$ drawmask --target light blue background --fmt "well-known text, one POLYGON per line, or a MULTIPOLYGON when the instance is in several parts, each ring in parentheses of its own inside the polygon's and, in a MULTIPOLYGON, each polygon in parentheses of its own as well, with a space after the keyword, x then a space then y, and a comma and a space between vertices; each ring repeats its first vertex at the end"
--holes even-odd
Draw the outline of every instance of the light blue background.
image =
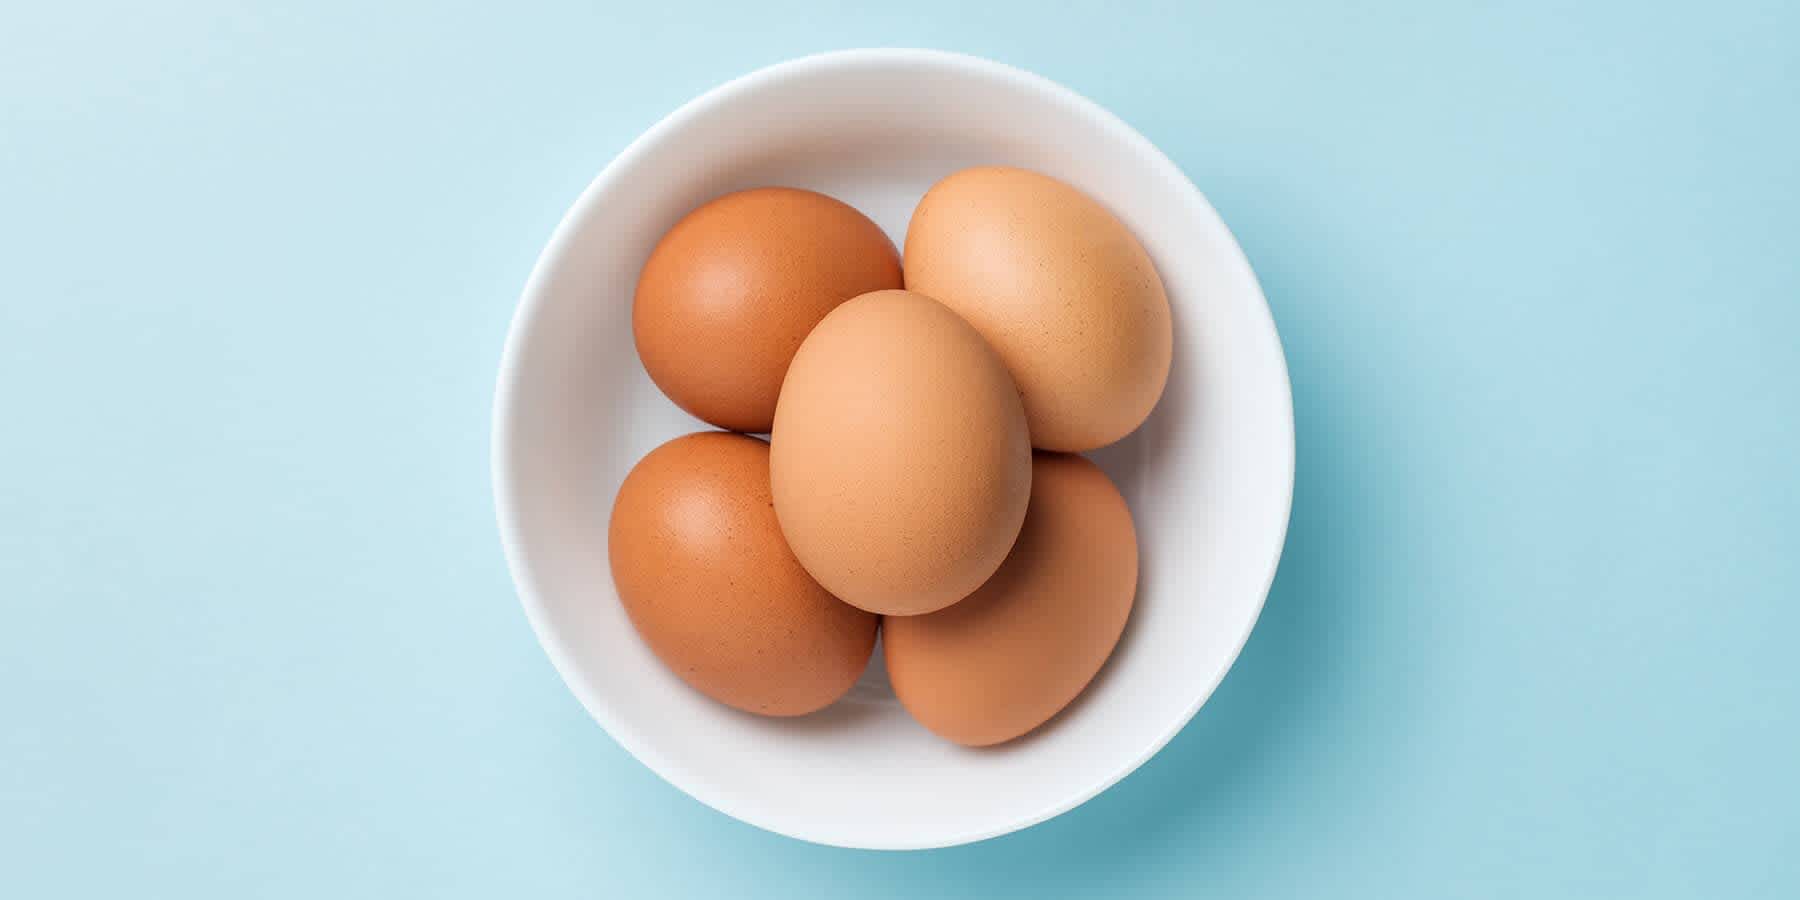
POLYGON ((1132 892, 1237 897, 1793 897, 1800 893, 1800 609, 1800 49, 1800 14, 1791 3, 1224 3, 1107 10, 1108 4, 901 2, 849 14, 778 2, 698 6, 661 0, 611 9, 567 3, 13 3, 0 13, 0 893, 9 896, 1034 896, 1132 892), (858 45, 924 45, 980 53, 1043 73, 1108 105, 1166 150, 1213 199, 1261 273, 1291 360, 1299 427, 1299 481, 1288 553, 1262 621, 1237 667, 1193 724, 1138 774, 1074 813, 1011 838, 930 854, 890 855, 819 848, 766 834, 704 809, 636 764, 581 712, 531 637, 501 562, 487 477, 490 389, 514 299, 549 231, 586 181, 630 139, 685 99, 727 78, 804 52, 858 45))

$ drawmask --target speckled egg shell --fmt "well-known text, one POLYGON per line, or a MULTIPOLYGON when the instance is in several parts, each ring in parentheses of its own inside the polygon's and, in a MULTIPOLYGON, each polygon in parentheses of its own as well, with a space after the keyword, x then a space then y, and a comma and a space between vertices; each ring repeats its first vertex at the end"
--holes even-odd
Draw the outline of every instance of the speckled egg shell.
POLYGON ((1166 385, 1172 354, 1171 312, 1163 284, 1142 245, 1112 213, 1085 194, 1054 178, 1022 169, 991 167, 963 170, 938 182, 917 205, 906 237, 904 265, 906 288, 940 300, 970 322, 1002 356, 1022 393, 1034 447, 1063 451, 1086 451, 1117 441, 1139 426, 1149 415, 1166 385))
POLYGON ((866 667, 876 637, 878 617, 840 602, 807 575, 784 542, 772 508, 769 485, 769 449, 761 440, 740 435, 711 432, 677 438, 652 451, 629 473, 615 501, 609 528, 609 556, 617 592, 634 626, 656 656, 685 682, 713 699, 745 711, 774 716, 797 716, 825 707, 846 692, 866 667))
POLYGON ((934 300, 904 291, 882 291, 860 296, 831 312, 808 337, 793 360, 776 411, 772 441, 771 470, 775 508, 790 545, 808 572, 836 596, 863 609, 893 615, 912 615, 940 609, 968 595, 997 569, 1018 534, 1030 493, 1030 445, 1021 401, 999 357, 966 322, 934 300))
POLYGON ((1039 727, 1071 702, 1102 667, 1120 638, 1133 606, 1138 574, 1138 548, 1131 516, 1117 489, 1096 465, 1078 456, 1038 452, 1035 458, 1030 507, 1017 542, 1000 570, 967 599, 931 615, 887 619, 883 624, 886 664, 896 695, 913 716, 933 732, 960 745, 985 746, 1008 741, 1039 727))
POLYGON ((677 404, 703 421, 738 432, 768 432, 786 368, 802 340, 831 309, 862 292, 902 286, 897 250, 879 227, 855 209, 821 193, 789 188, 762 188, 729 194, 705 204, 681 219, 658 243, 641 271, 633 303, 633 330, 637 351, 652 380, 677 404))

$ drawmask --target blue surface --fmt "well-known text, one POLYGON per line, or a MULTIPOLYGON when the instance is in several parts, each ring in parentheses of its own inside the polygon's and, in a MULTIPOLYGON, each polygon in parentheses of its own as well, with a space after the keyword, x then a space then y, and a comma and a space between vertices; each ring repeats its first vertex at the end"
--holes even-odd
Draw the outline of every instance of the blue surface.
POLYGON ((1120 892, 1238 897, 1800 896, 1800 547, 1800 11, 1791 3, 1394 4, 1240 3, 1109 12, 1089 2, 1052 15, 1010 2, 902 2, 852 15, 786 4, 638 4, 610 12, 573 4, 12 4, 0 16, 0 684, 0 892, 8 896, 1036 896, 1120 892), (498 551, 487 478, 490 387, 514 299, 551 228, 585 182, 632 137, 684 100, 724 79, 803 52, 858 45, 929 45, 984 54, 1055 78, 1111 107, 1171 154, 1214 200, 1263 277, 1291 360, 1299 424, 1299 478, 1291 541, 1266 613, 1238 666, 1195 722, 1141 772, 1076 812, 1025 833, 947 852, 888 855, 817 848, 759 832, 702 808, 637 765, 580 711, 527 631, 498 551))

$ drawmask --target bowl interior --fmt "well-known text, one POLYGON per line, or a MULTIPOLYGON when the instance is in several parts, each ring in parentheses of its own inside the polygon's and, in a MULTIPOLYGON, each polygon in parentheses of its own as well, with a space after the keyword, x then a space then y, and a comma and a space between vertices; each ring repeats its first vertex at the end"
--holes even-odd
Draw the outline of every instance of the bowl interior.
POLYGON ((1228 669, 1260 610, 1283 539, 1292 486, 1291 401, 1281 351, 1257 283, 1228 231, 1185 177, 1143 139, 1097 107, 1045 81, 993 63, 923 51, 855 51, 786 63, 726 85, 685 106, 632 145, 582 196, 539 263, 514 327, 500 386, 496 442, 497 492, 509 557, 534 626, 559 670, 586 707, 627 749, 675 785, 728 814, 793 837, 848 846, 898 848, 953 844, 1014 830, 1073 806, 1127 774, 1179 730, 1228 669), (1019 164, 1065 179, 1110 206, 1144 242, 1166 284, 1175 315, 1175 358, 1169 387, 1151 420, 1128 440, 1092 454, 1118 482, 1133 510, 1142 546, 1141 585, 1131 623, 1115 656, 1082 697, 1047 727, 1001 748, 973 751, 939 741, 905 715, 886 686, 879 655, 853 694, 827 711, 794 720, 759 719, 710 702, 669 674, 637 639, 615 596, 608 567, 605 536, 612 497, 632 464, 665 439, 707 427, 678 410, 650 383, 633 350, 629 306, 638 270, 657 238, 686 211, 719 193, 759 185, 792 185, 826 192, 866 212, 900 243, 912 207, 931 183, 956 169, 975 164, 1019 164))

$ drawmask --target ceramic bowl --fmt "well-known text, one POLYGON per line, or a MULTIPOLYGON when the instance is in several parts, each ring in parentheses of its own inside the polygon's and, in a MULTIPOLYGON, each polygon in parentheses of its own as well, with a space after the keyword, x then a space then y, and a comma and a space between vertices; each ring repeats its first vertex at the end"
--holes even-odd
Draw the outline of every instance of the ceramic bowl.
POLYGON ((919 50, 857 50, 802 58, 755 72, 696 97, 642 135, 599 174, 557 228, 528 282, 506 345, 495 404, 493 476, 503 545, 527 616, 556 668, 590 714, 632 755, 692 797, 746 822, 803 840, 860 848, 925 848, 970 842, 1020 829, 1073 808, 1129 774, 1168 742, 1194 715, 1230 667, 1259 615, 1283 545, 1294 481, 1292 402, 1283 353, 1259 285, 1231 233, 1196 187, 1155 146, 1103 108, 1048 80, 980 58, 919 50), (1023 166, 1066 180, 1112 209, 1142 240, 1165 282, 1174 315, 1174 365, 1166 392, 1149 422, 1123 442, 1093 453, 1130 502, 1141 543, 1141 585, 1131 620, 1115 655, 1078 700, 1038 731, 998 748, 971 750, 937 739, 907 716, 886 684, 879 652, 853 693, 823 712, 791 720, 760 718, 724 707, 685 687, 641 643, 616 598, 606 557, 608 514, 617 488, 637 459, 670 437, 708 427, 678 410, 651 384, 634 351, 629 310, 639 269, 656 241, 680 216, 718 194, 758 185, 790 185, 830 193, 870 215, 900 244, 913 206, 932 182, 978 163, 1023 166))

